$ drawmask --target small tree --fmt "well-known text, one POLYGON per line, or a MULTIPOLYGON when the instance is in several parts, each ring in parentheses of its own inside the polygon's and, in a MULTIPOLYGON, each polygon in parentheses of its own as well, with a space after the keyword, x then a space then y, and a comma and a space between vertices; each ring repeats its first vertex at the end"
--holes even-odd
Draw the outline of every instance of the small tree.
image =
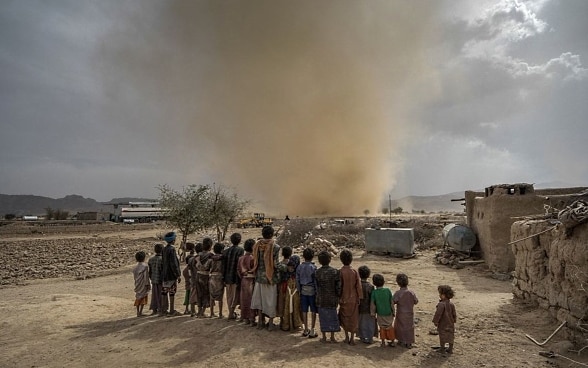
POLYGON ((369 209, 365 209, 363 212, 365 216, 368 216, 370 212, 369 209))
POLYGON ((45 207, 46 216, 46 220, 50 220, 54 218, 55 212, 51 207, 47 207, 46 209, 45 207))
POLYGON ((211 188, 206 185, 193 185, 182 188, 182 191, 177 191, 166 185, 160 185, 158 188, 160 192, 159 201, 161 207, 166 209, 166 219, 167 223, 178 229, 182 236, 181 245, 185 244, 188 236, 199 230, 203 229, 212 225, 211 218, 207 212, 209 208, 209 195, 211 188))
POLYGON ((16 217, 16 215, 11 213, 9 214, 5 214, 4 217, 5 220, 14 220, 16 217))
POLYGON ((58 220, 66 220, 69 215, 69 212, 61 209, 58 209, 53 212, 53 219, 58 220))
POLYGON ((382 208, 382 212, 385 216, 386 215, 389 213, 389 208, 382 208))
POLYGON ((217 236, 217 241, 223 241, 230 225, 237 218, 242 215, 243 211, 248 207, 250 201, 240 199, 236 193, 229 190, 221 185, 214 185, 210 194, 209 200, 211 221, 216 228, 217 236))
POLYGON ((391 212, 395 214, 400 214, 404 211, 403 210, 401 207, 397 207, 393 209, 392 210, 391 212))

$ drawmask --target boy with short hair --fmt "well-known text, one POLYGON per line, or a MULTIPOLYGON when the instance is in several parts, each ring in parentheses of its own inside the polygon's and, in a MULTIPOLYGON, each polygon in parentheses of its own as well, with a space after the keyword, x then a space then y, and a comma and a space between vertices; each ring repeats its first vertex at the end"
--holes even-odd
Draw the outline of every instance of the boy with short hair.
POLYGON ((155 255, 148 260, 149 276, 152 286, 152 298, 150 306, 150 310, 153 310, 151 315, 155 315, 163 312, 162 305, 162 268, 163 264, 162 258, 163 244, 159 243, 154 245, 154 249, 155 255))
POLYGON ((363 265, 358 268, 358 271, 361 281, 363 297, 360 301, 359 308, 359 319, 357 336, 359 337, 361 341, 367 344, 373 344, 373 338, 378 336, 377 333, 377 323, 375 318, 370 314, 371 300, 371 296, 375 286, 368 281, 371 271, 367 265, 363 265))
POLYGON ((330 332, 330 343, 337 343, 334 333, 340 331, 340 325, 337 313, 337 307, 339 302, 339 298, 341 294, 341 282, 338 270, 330 266, 331 256, 327 251, 323 251, 318 254, 318 259, 321 266, 316 272, 316 282, 317 286, 316 299, 316 304, 318 308, 319 318, 322 335, 321 343, 327 343, 326 332, 330 332))
POLYGON ((216 243, 213 248, 214 253, 210 261, 209 288, 210 295, 211 317, 215 317, 216 316, 214 312, 215 302, 218 302, 219 308, 219 313, 218 318, 223 319, 223 301, 224 293, 223 270, 223 255, 224 245, 221 243, 216 243))
POLYGON ((137 317, 143 317, 143 310, 144 306, 148 303, 148 295, 151 289, 151 285, 149 279, 149 269, 148 265, 144 262, 146 257, 145 252, 141 251, 136 253, 135 258, 138 263, 133 269, 135 298, 134 306, 136 306, 137 317))
POLYGON ((258 324, 254 321, 256 316, 255 311, 251 307, 251 302, 254 285, 255 276, 253 272, 253 258, 252 253, 255 240, 253 239, 247 239, 244 244, 244 255, 239 258, 237 266, 238 274, 241 281, 240 283, 241 287, 240 293, 241 319, 243 319, 245 323, 254 327, 258 324))
POLYGON ((384 288, 385 281, 383 275, 379 274, 373 274, 372 281, 376 289, 372 291, 371 298, 371 315, 377 318, 377 321, 380 328, 381 347, 385 346, 387 340, 389 340, 389 346, 394 347, 395 333, 393 325, 394 315, 394 308, 393 295, 389 288, 384 288))
POLYGON ((313 262, 314 252, 311 248, 305 248, 303 252, 304 261, 296 270, 296 277, 297 287, 300 292, 302 316, 303 318, 304 330, 302 336, 305 337, 314 338, 318 336, 315 330, 317 310, 316 301, 316 288, 317 290, 315 275, 317 268, 313 262), (309 308, 311 313, 311 324, 310 329, 308 323, 308 314, 309 308))
POLYGON ((240 233, 234 233, 229 237, 232 245, 224 251, 223 264, 223 278, 226 289, 226 296, 228 311, 228 319, 233 320, 237 318, 235 311, 236 308, 239 303, 239 294, 240 280, 237 274, 237 264, 239 259, 244 253, 244 249, 239 246, 242 238, 240 233))

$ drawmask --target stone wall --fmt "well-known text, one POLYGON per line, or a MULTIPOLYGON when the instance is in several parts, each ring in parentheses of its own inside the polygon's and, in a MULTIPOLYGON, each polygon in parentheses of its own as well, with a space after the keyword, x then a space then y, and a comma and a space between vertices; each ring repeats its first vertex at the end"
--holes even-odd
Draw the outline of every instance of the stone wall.
POLYGON ((528 238, 517 242, 511 245, 515 260, 515 269, 513 273, 513 293, 516 298, 538 306, 549 311, 552 316, 561 322, 567 321, 567 333, 571 339, 580 340, 582 335, 577 323, 588 323, 588 223, 582 224, 573 229, 571 236, 566 236, 562 225, 553 225, 553 221, 545 220, 516 221, 511 228, 511 236, 513 240, 528 238))

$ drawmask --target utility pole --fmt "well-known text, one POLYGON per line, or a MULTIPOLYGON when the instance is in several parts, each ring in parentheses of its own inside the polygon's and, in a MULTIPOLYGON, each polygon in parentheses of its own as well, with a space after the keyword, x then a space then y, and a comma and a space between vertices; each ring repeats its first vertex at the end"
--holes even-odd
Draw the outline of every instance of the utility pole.
POLYGON ((390 225, 392 222, 392 209, 391 207, 392 203, 391 199, 391 195, 389 193, 389 213, 390 225))

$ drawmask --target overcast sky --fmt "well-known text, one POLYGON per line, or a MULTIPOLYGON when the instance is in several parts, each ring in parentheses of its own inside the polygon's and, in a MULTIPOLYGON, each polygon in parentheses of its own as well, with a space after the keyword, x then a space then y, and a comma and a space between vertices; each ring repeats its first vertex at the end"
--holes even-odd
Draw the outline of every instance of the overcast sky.
POLYGON ((189 184, 222 183, 263 206, 289 213, 348 213, 379 208, 382 198, 410 195, 435 195, 505 183, 533 183, 559 182, 588 186, 588 0, 485 1, 280 1, 38 0, 0 1, 0 194, 30 194, 59 198, 73 193, 101 201, 124 196, 157 198, 157 185, 166 184, 178 189, 189 184))

